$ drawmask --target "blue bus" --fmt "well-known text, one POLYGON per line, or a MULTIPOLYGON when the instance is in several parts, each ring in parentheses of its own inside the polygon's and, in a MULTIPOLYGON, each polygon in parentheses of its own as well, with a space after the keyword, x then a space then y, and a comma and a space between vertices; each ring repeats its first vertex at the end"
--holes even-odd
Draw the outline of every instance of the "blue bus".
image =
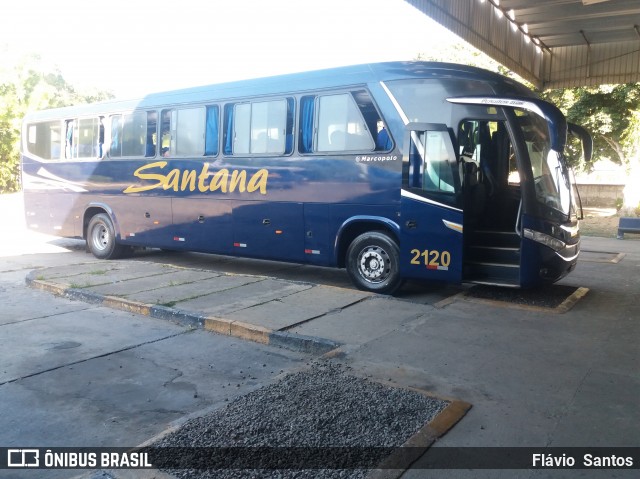
POLYGON ((24 117, 21 147, 26 226, 41 232, 86 239, 88 250, 98 258, 112 259, 135 247, 184 250, 345 268, 357 288, 391 295, 406 279, 529 287, 558 280, 575 268, 579 251, 578 208, 563 152, 570 133, 580 136, 587 153, 590 138, 583 128, 568 124, 560 111, 517 82, 486 70, 453 64, 425 62, 391 62, 346 67, 200 87, 149 95, 133 101, 113 101, 35 112, 24 117))

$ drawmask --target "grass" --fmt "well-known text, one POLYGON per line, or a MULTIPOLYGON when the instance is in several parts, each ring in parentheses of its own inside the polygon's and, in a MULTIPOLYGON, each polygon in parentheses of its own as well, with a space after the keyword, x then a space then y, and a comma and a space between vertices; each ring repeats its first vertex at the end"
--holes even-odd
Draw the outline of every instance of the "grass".
POLYGON ((103 275, 107 273, 108 271, 104 269, 100 270, 94 270, 89 272, 88 274, 93 275, 103 275))

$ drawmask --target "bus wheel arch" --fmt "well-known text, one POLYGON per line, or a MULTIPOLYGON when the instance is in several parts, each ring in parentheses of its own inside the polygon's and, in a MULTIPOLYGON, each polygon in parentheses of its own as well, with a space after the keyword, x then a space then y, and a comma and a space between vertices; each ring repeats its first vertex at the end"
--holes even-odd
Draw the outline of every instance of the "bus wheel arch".
POLYGON ((392 229, 379 224, 357 223, 342 235, 340 247, 341 253, 339 257, 340 265, 345 267, 351 280, 359 289, 384 294, 392 294, 402 285, 403 281, 400 275, 400 263, 399 242, 392 229))
POLYGON ((347 265, 347 253, 350 246, 357 237, 365 233, 372 232, 378 232, 386 235, 397 244, 399 244, 399 228, 395 224, 388 220, 383 222, 376 219, 367 218, 362 220, 357 219, 353 219, 343 224, 338 235, 336 243, 336 265, 340 268, 345 268, 347 265))
POLYGON ((89 208, 85 213, 83 222, 84 236, 86 240, 88 251, 92 253, 96 258, 103 259, 115 259, 119 257, 123 254, 125 247, 117 243, 117 233, 113 221, 107 211, 101 208, 89 208))

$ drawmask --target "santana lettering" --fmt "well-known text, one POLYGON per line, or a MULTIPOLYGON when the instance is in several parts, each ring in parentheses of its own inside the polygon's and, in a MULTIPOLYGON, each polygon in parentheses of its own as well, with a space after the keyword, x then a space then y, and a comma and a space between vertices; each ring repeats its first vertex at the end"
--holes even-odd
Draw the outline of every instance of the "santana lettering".
POLYGON ((252 193, 257 191, 265 196, 267 192, 268 169, 260 169, 249 175, 246 170, 229 170, 225 168, 213 172, 209 171, 209 163, 204 163, 200 172, 196 170, 182 170, 175 168, 165 173, 161 171, 167 166, 167 161, 158 161, 141 166, 134 172, 134 176, 144 181, 149 181, 153 183, 138 185, 130 185, 122 192, 126 193, 137 193, 157 189, 180 191, 198 191, 203 193, 219 191, 223 193, 230 193, 235 191, 252 193))

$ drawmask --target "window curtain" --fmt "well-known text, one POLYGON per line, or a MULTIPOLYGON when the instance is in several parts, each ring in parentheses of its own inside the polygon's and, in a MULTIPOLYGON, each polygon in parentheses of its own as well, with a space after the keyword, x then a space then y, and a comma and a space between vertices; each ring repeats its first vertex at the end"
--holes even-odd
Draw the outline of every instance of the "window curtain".
POLYGON ((231 155, 233 151, 233 118, 234 104, 229 104, 225 106, 225 120, 226 124, 225 127, 224 150, 224 155, 231 155))
POLYGON ((301 123, 300 146, 302 153, 309 153, 313 151, 313 130, 315 107, 315 97, 309 96, 302 98, 301 107, 301 123))
MULTIPOLYGON (((219 109, 217 106, 207 107, 206 118, 205 149, 205 156, 214 156, 218 154, 219 142, 219 109)), ((225 148, 225 154, 226 152, 226 146, 225 148)))

